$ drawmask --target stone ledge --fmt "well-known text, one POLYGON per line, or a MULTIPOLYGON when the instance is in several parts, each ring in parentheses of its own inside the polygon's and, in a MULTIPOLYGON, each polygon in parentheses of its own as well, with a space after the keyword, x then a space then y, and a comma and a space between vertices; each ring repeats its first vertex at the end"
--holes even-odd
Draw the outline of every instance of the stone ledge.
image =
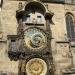
POLYGON ((72 69, 67 69, 63 71, 63 73, 64 75, 68 74, 72 75, 70 74, 74 75, 73 74, 75 75, 75 68, 70 68, 72 69))
POLYGON ((5 40, 0 40, 0 43, 7 43, 7 41, 5 40))
POLYGON ((69 41, 65 40, 67 41, 63 40, 57 40, 56 43, 69 43, 69 41))
POLYGON ((75 42, 71 41, 73 42, 70 42, 71 47, 75 47, 75 42))

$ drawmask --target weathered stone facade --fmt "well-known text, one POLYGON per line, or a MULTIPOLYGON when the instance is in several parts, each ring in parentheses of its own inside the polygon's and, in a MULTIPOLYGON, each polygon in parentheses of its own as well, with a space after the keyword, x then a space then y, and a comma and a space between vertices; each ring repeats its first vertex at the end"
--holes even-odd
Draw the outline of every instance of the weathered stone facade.
MULTIPOLYGON (((55 67, 55 75, 64 75, 64 71, 65 73, 66 71, 71 69, 75 67, 75 50, 74 52, 75 48, 75 44, 74 41, 70 42, 67 37, 66 35, 67 35, 66 23, 65 18, 65 14, 68 12, 72 13, 74 16, 75 19, 75 5, 64 4, 52 3, 49 2, 48 4, 47 2, 43 4, 48 5, 48 7, 47 7, 49 11, 50 11, 55 14, 53 15, 52 19, 53 23, 52 22, 50 26, 52 33, 51 48, 52 48, 53 60, 55 67)), ((0 9, 0 72, 3 73, 7 73, 7 75, 18 75, 19 67, 19 60, 15 61, 13 60, 11 61, 8 56, 8 42, 7 35, 17 35, 17 28, 19 24, 18 23, 16 17, 16 12, 18 9, 19 2, 22 2, 23 6, 26 2, 27 1, 18 1, 4 0, 3 3, 2 7, 0 9)), ((75 75, 74 73, 73 75, 75 75)))

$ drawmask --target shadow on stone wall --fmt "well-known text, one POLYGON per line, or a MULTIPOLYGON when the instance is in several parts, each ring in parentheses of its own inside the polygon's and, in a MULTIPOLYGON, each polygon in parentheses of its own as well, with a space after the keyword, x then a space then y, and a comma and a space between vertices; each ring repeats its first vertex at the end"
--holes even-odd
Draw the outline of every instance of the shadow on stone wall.
POLYGON ((10 72, 6 72, 0 71, 0 75, 19 75, 16 73, 10 72))

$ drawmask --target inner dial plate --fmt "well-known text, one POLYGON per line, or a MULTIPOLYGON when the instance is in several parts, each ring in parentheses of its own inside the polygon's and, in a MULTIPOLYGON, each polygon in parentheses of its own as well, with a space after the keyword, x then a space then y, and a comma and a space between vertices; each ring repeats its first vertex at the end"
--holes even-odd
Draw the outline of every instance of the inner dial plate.
POLYGON ((26 69, 27 75, 46 75, 47 71, 47 65, 45 61, 39 58, 34 58, 30 60, 29 60, 26 65, 26 69))
POLYGON ((46 35, 43 31, 43 30, 36 28, 32 27, 32 28, 27 29, 24 34, 24 42, 25 46, 31 50, 36 51, 41 50, 45 48, 47 44, 47 39, 46 35))

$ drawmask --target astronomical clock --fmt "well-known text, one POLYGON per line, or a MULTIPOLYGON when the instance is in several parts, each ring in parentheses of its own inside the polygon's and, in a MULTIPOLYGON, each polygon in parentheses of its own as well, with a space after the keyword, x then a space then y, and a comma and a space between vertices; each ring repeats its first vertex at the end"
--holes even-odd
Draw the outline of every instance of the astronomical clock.
POLYGON ((33 52, 39 52, 43 50, 45 50, 43 49, 47 47, 47 38, 46 34, 42 29, 35 27, 31 27, 27 29, 26 29, 24 33, 24 44, 25 48, 27 48, 29 50, 33 52))
POLYGON ((19 8, 16 12, 16 16, 18 24, 17 33, 17 37, 16 36, 15 39, 17 38, 17 39, 15 42, 14 44, 14 42, 13 37, 10 37, 9 35, 9 40, 13 40, 9 42, 12 43, 12 41, 14 45, 15 44, 16 44, 17 48, 16 47, 16 51, 14 51, 15 49, 14 50, 15 46, 13 45, 13 48, 14 46, 13 51, 11 48, 12 51, 9 51, 9 53, 10 57, 12 53, 10 52, 13 52, 12 59, 14 58, 18 58, 16 59, 19 60, 20 63, 19 68, 19 75, 54 75, 54 67, 52 54, 51 45, 51 40, 52 36, 50 26, 50 22, 52 18, 53 14, 50 10, 49 12, 47 8, 42 2, 36 0, 36 1, 35 0, 31 1, 28 1, 25 5, 24 7, 21 2, 20 4, 19 2, 19 8))

